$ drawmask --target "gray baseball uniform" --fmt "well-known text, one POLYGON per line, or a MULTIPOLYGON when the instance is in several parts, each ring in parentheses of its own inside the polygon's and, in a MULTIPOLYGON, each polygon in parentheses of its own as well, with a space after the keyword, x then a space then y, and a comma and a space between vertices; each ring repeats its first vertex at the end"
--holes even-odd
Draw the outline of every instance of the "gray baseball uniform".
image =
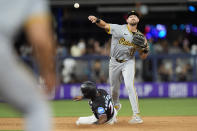
POLYGON ((133 43, 131 43, 131 42, 133 38, 133 33, 129 31, 127 25, 124 25, 110 24, 110 29, 108 33, 112 34, 111 47, 111 52, 110 56, 111 56, 109 67, 109 79, 111 88, 112 98, 115 106, 119 104, 120 87, 121 81, 122 83, 122 78, 124 79, 125 87, 127 88, 130 102, 132 106, 132 108, 134 115, 140 112, 138 104, 138 98, 135 87, 134 86, 135 64, 135 59, 134 54, 136 49, 134 47, 133 43))
POLYGON ((43 96, 40 94, 36 88, 38 85, 35 80, 29 72, 23 66, 16 56, 15 52, 13 49, 13 39, 17 32, 20 27, 30 18, 48 13, 47 4, 48 3, 44 0, 0 0, 0 79, 0 94, 1 98, 9 103, 23 113, 26 120, 25 128, 29 131, 51 131, 50 110, 48 104, 43 96))

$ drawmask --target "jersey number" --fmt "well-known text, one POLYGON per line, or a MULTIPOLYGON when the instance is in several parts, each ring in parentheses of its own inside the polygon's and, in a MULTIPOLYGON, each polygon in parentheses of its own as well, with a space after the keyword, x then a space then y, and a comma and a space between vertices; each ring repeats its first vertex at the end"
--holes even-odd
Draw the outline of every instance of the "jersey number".
POLYGON ((135 48, 132 48, 130 51, 130 55, 133 56, 135 52, 135 48))

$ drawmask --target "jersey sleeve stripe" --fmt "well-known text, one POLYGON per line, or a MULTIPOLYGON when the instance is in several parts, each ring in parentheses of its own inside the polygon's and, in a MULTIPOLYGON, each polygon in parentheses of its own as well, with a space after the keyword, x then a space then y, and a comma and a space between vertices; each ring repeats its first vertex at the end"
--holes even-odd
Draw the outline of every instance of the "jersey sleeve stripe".
POLYGON ((108 34, 111 34, 111 28, 109 23, 109 31, 105 30, 108 34))
POLYGON ((35 23, 44 21, 49 20, 50 22, 51 18, 49 14, 37 14, 39 15, 35 15, 28 18, 25 22, 25 27, 27 27, 35 23))

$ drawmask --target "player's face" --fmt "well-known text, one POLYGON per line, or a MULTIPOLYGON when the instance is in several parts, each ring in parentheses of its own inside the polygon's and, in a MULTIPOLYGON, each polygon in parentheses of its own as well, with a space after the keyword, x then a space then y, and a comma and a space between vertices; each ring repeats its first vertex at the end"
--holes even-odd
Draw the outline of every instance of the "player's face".
POLYGON ((127 20, 127 23, 133 25, 140 23, 139 22, 139 18, 135 15, 130 15, 127 20))

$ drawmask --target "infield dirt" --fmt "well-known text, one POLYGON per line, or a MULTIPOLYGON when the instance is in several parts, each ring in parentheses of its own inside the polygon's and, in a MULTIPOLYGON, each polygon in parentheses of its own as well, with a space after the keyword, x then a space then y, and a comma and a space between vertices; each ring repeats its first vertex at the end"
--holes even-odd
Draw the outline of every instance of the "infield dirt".
MULTIPOLYGON (((138 124, 132 125, 128 123, 131 117, 118 117, 118 121, 116 124, 112 125, 81 125, 78 126, 74 123, 77 119, 77 117, 58 117, 54 118, 55 127, 54 131, 197 131, 197 116, 175 116, 165 117, 161 116, 163 117, 142 117, 144 121, 144 123, 142 124, 138 124)), ((5 130, 23 130, 23 123, 24 121, 20 118, 0 118, 0 130, 4 131, 5 130)))

